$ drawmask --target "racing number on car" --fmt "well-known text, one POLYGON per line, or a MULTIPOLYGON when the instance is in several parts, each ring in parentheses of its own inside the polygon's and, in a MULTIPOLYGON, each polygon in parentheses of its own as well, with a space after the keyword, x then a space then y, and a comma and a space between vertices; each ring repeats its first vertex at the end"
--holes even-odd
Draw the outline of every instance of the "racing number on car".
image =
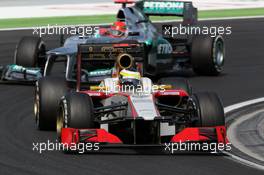
POLYGON ((168 54, 172 53, 172 48, 170 44, 159 44, 157 48, 158 49, 157 53, 158 51, 158 54, 168 54))

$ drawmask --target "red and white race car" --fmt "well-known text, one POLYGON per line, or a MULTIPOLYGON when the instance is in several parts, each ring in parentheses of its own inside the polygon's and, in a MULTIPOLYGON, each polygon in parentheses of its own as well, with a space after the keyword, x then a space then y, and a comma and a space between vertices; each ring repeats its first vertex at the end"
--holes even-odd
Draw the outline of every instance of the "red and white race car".
POLYGON ((150 78, 141 77, 139 72, 132 69, 133 65, 140 65, 135 63, 130 55, 121 53, 116 62, 118 69, 112 77, 104 79, 99 86, 85 85, 85 72, 84 67, 89 60, 82 51, 89 49, 84 45, 80 45, 78 54, 77 65, 77 86, 74 91, 69 92, 61 98, 57 122, 57 132, 60 139, 61 143, 68 145, 82 143, 100 143, 101 146, 112 145, 121 145, 125 146, 142 145, 162 145, 166 143, 193 142, 204 142, 227 143, 224 111, 221 101, 215 93, 207 92, 192 94, 191 89, 187 81, 182 79, 176 79, 173 85, 153 84, 150 78))

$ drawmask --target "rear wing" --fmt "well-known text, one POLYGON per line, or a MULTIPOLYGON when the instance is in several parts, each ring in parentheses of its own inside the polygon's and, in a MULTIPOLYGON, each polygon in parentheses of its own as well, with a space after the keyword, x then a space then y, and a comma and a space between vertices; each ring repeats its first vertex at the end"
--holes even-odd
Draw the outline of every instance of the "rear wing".
POLYGON ((115 62, 119 55, 122 54, 130 54, 135 60, 137 62, 143 61, 145 52, 144 51, 144 47, 145 47, 143 43, 130 43, 132 44, 126 43, 95 43, 91 44, 80 44, 78 47, 78 55, 80 56, 82 60, 93 61, 115 62))
POLYGON ((78 92, 81 88, 81 76, 81 72, 83 69, 88 70, 90 66, 90 65, 98 67, 107 68, 111 67, 112 68, 118 61, 119 60, 120 62, 121 57, 129 57, 129 61, 138 62, 136 63, 141 62, 144 64, 145 52, 144 53, 145 48, 145 44, 141 43, 132 43, 128 41, 126 42, 128 43, 98 43, 80 44, 78 45, 77 62, 77 90, 78 92))
POLYGON ((136 6, 142 10, 147 16, 176 16, 183 17, 183 23, 186 24, 195 24, 197 21, 197 8, 193 7, 193 6, 192 2, 180 1, 172 1, 150 0, 146 0, 144 1, 140 1, 136 3, 136 6))

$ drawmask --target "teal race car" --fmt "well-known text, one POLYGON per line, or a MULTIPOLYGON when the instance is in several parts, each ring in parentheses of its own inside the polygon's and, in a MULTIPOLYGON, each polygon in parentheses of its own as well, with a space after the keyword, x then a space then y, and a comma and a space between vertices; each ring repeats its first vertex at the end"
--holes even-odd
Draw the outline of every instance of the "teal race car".
POLYGON ((116 0, 115 3, 121 3, 122 7, 118 10, 114 24, 110 26, 103 26, 98 28, 93 35, 85 36, 74 35, 68 38, 64 41, 61 47, 46 51, 46 47, 41 38, 35 37, 24 37, 18 44, 15 54, 15 64, 27 67, 39 67, 42 71, 44 75, 48 75, 51 71, 47 63, 48 60, 61 60, 52 63, 54 67, 58 67, 66 79, 70 81, 75 79, 77 48, 78 44, 85 44, 90 46, 86 53, 90 60, 96 60, 87 72, 94 72, 102 77, 91 78, 91 82, 99 82, 112 73, 108 73, 114 68, 113 61, 125 55, 134 58, 136 63, 141 65, 141 71, 143 75, 151 78, 155 78, 173 73, 183 69, 192 69, 197 75, 219 75, 223 70, 225 55, 225 46, 223 37, 219 35, 212 37, 208 35, 187 35, 176 37, 170 37, 165 35, 165 31, 159 32, 156 26, 150 20, 150 16, 174 16, 183 18, 182 25, 189 26, 195 26, 197 23, 197 9, 193 6, 192 2, 172 1, 154 1, 148 0, 135 2, 130 0, 116 0), (106 74, 101 76, 103 70, 106 74))

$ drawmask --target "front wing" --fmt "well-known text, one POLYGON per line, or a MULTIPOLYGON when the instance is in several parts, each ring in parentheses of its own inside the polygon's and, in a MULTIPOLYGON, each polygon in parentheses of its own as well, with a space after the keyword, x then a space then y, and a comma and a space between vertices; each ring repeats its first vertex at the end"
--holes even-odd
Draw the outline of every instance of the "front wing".
POLYGON ((165 143, 147 144, 143 145, 137 144, 127 144, 123 143, 121 139, 103 129, 84 129, 66 128, 62 128, 61 135, 61 144, 69 146, 73 144, 86 143, 99 143, 101 147, 106 148, 104 147, 117 148, 130 148, 159 147, 163 147, 167 146, 171 144, 184 143, 214 143, 221 144, 225 145, 229 143, 226 134, 226 130, 225 126, 218 126, 214 127, 192 127, 183 129, 182 131, 172 136, 169 143, 165 143))
POLYGON ((12 64, 10 65, 0 66, 0 83, 9 84, 34 84, 35 82, 36 81, 42 77, 42 74, 40 68, 26 68, 18 65, 12 64))

